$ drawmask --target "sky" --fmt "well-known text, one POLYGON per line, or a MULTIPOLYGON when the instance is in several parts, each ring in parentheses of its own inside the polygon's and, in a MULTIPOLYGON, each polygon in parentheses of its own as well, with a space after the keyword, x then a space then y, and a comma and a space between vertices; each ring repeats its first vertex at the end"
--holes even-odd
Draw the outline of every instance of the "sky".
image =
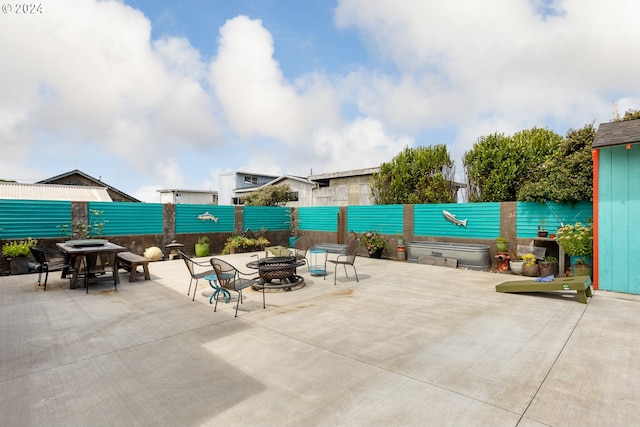
POLYGON ((550 129, 563 136, 570 129, 612 121, 615 111, 640 110, 640 3, 636 0, 358 0, 119 0, 42 0, 37 9, 24 12, 17 3, 3 3, 0 16, 0 179, 32 183, 77 169, 145 202, 160 202, 158 189, 218 190, 218 174, 231 171, 304 176, 373 167, 392 160, 403 148, 445 144, 456 165, 457 180, 464 180, 462 157, 480 137, 496 133, 510 134, 535 127, 550 129))

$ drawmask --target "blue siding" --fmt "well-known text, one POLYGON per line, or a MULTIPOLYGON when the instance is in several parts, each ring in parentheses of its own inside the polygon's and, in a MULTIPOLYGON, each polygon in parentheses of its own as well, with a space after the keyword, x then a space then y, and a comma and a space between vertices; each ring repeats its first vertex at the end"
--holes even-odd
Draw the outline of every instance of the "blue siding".
POLYGON ((249 228, 254 231, 259 231, 264 227, 267 231, 290 230, 290 209, 285 207, 246 206, 243 208, 244 220, 243 229, 249 228))
POLYGON ((549 202, 544 204, 532 202, 517 202, 516 207, 516 229, 518 238, 533 238, 537 237, 538 227, 542 223, 542 219, 546 221, 545 227, 551 235, 556 233, 561 224, 573 224, 577 222, 586 223, 593 218, 593 206, 591 202, 580 202, 574 205, 568 204, 561 205, 556 203, 549 202))
POLYGON ((401 234, 403 230, 403 205, 378 205, 374 206, 347 206, 347 230, 359 233, 370 231, 375 231, 382 234, 391 235, 401 234))
POLYGON ((305 231, 337 232, 338 228, 338 215, 340 208, 336 206, 325 206, 321 207, 300 207, 298 210, 298 229, 305 231))
POLYGON ((640 211, 640 151, 640 144, 633 144, 629 150, 624 146, 609 147, 599 149, 599 177, 598 212, 599 216, 598 231, 598 275, 597 282, 600 289, 636 294, 640 294, 640 264, 636 259, 640 251, 640 231, 634 221, 640 211))
POLYGON ((176 218, 175 223, 176 233, 209 233, 228 232, 232 233, 234 230, 234 214, 235 210, 234 206, 224 206, 193 204, 176 204, 176 218), (217 218, 217 222, 209 220, 201 220, 197 219, 198 216, 207 212, 217 218))
POLYGON ((151 203, 109 202, 88 202, 89 216, 89 222, 93 223, 91 212, 93 210, 102 211, 103 213, 97 217, 97 221, 106 220, 102 235, 107 236, 139 235, 162 234, 163 214, 162 204, 151 203))
POLYGON ((5 199, 0 201, 0 239, 24 239, 28 237, 36 238, 45 238, 62 237, 61 233, 61 229, 56 227, 71 223, 71 202, 67 201, 14 200, 5 199))
POLYGON ((432 204, 414 205, 414 235, 419 236, 426 236, 447 237, 471 239, 494 239, 500 235, 500 203, 471 203, 467 204, 432 204), (459 220, 467 220, 467 227, 455 225, 444 217, 443 209, 454 215, 459 220))

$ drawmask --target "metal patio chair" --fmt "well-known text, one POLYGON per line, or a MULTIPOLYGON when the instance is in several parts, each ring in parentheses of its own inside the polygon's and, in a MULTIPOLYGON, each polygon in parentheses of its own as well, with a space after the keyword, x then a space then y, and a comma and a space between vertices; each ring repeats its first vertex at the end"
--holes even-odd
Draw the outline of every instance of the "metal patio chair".
POLYGON ((350 265, 354 270, 356 281, 359 282, 356 269, 354 264, 356 259, 357 253, 360 246, 360 242, 359 238, 354 240, 350 240, 348 244, 346 254, 340 255, 334 260, 327 260, 328 263, 334 264, 334 285, 336 285, 336 279, 337 269, 338 265, 343 265, 345 271, 345 275, 348 277, 346 266, 350 265))
MULTIPOLYGON (((264 282, 254 279, 250 279, 241 277, 244 273, 240 272, 237 268, 226 262, 216 258, 212 258, 209 260, 218 279, 219 286, 223 289, 238 293, 238 300, 236 305, 235 316, 236 318, 238 313, 239 304, 243 302, 242 290, 251 287, 261 287, 263 296, 263 308, 266 308, 265 293, 265 289, 264 282)), ((217 309, 218 298, 216 294, 216 303, 214 307, 214 313, 217 309)))
POLYGON ((49 271, 62 271, 62 278, 66 278, 73 268, 65 254, 57 250, 32 246, 30 249, 38 265, 38 285, 41 286, 41 277, 43 272, 45 273, 44 284, 44 292, 46 289, 49 271))

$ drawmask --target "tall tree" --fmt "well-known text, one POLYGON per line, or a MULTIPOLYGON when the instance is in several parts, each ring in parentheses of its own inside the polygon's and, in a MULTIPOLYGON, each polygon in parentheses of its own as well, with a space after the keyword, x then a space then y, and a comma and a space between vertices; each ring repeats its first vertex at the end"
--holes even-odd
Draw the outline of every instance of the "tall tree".
POLYGON ((279 185, 271 185, 263 187, 247 195, 243 199, 245 205, 254 206, 282 206, 294 199, 290 186, 287 184, 281 184, 279 185))
POLYGON ((516 201, 518 190, 530 179, 532 175, 554 152, 562 140, 561 136, 548 129, 533 128, 516 133, 510 137, 497 133, 484 137, 479 138, 470 151, 464 153, 463 160, 467 182, 468 200, 474 202, 516 201))
POLYGON ((453 182, 455 170, 454 165, 445 145, 426 146, 420 146, 413 148, 407 147, 394 158, 391 162, 382 164, 379 173, 374 174, 371 189, 372 198, 375 204, 408 204, 431 203, 450 203, 455 201, 454 195, 455 189, 453 182))
POLYGON ((535 201, 539 202, 552 201, 559 203, 567 203, 590 200, 593 193, 593 179, 592 144, 595 138, 596 131, 592 123, 577 130, 570 129, 552 156, 537 169, 531 176, 530 180, 519 190, 517 199, 521 201, 535 201))

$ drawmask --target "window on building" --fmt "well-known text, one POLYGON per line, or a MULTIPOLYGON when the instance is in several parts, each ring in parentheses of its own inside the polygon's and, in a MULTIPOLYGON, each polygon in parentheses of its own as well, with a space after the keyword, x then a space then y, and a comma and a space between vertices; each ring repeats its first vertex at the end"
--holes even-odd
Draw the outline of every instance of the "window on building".
POLYGON ((240 197, 235 197, 231 199, 233 200, 232 201, 233 205, 243 205, 244 203, 242 198, 240 197))
POLYGON ((256 176, 245 175, 244 178, 244 183, 247 184, 253 184, 257 185, 258 181, 258 177, 256 176))
POLYGON ((297 192, 292 192, 290 193, 291 199, 291 201, 299 201, 299 193, 297 192))

